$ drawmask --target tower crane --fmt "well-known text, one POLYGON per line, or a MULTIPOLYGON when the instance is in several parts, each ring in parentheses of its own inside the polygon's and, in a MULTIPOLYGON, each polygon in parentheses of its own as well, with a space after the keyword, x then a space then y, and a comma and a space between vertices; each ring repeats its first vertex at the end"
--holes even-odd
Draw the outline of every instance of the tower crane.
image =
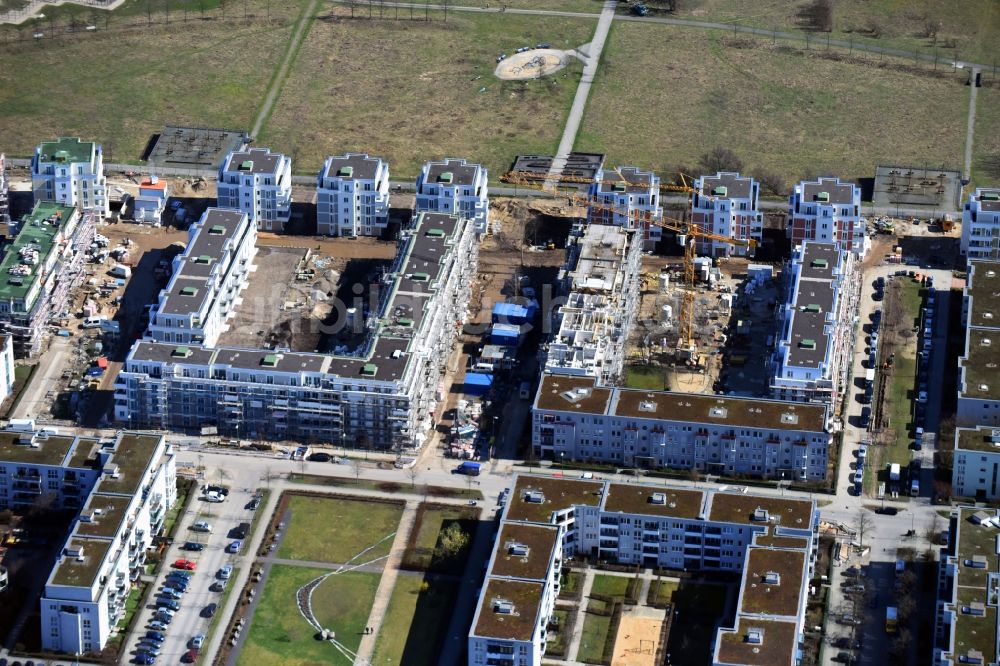
MULTIPOLYGON (((748 248, 752 255, 758 242, 754 239, 741 239, 720 235, 707 231, 696 224, 665 216, 653 221, 649 212, 609 204, 591 197, 571 192, 562 192, 570 205, 622 215, 636 223, 630 226, 638 233, 644 234, 647 227, 651 225, 676 232, 678 243, 685 249, 683 262, 685 281, 679 318, 680 328, 678 351, 686 358, 692 358, 697 352, 694 336, 694 309, 696 277, 695 267, 696 245, 698 241, 717 241, 748 248)), ((533 179, 525 179, 522 172, 508 172, 503 178, 506 182, 535 189, 544 190, 544 183, 533 179)))
MULTIPOLYGON (((546 175, 527 171, 510 171, 499 177, 502 182, 540 189, 539 185, 546 180, 546 175)), ((560 183, 568 183, 586 185, 596 183, 612 185, 629 182, 623 178, 613 179, 597 179, 574 175, 560 175, 557 180, 560 183)), ((697 191, 688 183, 692 180, 687 174, 679 173, 681 184, 668 183, 659 185, 659 191, 693 193, 697 191)))

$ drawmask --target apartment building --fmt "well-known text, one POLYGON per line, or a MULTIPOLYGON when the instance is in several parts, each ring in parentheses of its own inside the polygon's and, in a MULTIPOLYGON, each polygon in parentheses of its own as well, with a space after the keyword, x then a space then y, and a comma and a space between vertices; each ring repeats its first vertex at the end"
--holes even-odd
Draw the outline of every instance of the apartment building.
POLYGON ((51 316, 65 309, 69 292, 83 278, 85 253, 94 235, 96 213, 81 214, 76 207, 50 202, 36 202, 31 213, 18 224, 15 238, 7 247, 0 266, 0 329, 12 337, 14 353, 19 359, 38 353, 51 316))
POLYGON ((981 425, 1000 428, 1000 371, 996 349, 1000 344, 1000 262, 983 260, 969 261, 967 282, 963 292, 963 322, 965 326, 965 352, 959 360, 959 383, 956 410, 956 424, 960 426, 973 427, 981 425))
POLYGON ((556 312, 552 327, 556 332, 548 344, 544 371, 552 374, 588 376, 610 382, 622 372, 627 337, 638 310, 642 243, 637 242, 638 232, 626 231, 623 227, 596 223, 573 228, 567 251, 567 262, 559 274, 560 291, 568 294, 565 302, 556 312))
POLYGON ((146 337, 158 342, 215 346, 220 334, 227 329, 226 322, 241 302, 240 294, 248 282, 256 249, 257 228, 244 212, 209 207, 197 223, 190 226, 185 250, 174 258, 170 280, 161 292, 155 309, 151 314, 146 337))
POLYGON ((217 207, 238 210, 247 214, 260 230, 281 232, 289 221, 291 201, 291 159, 283 154, 275 153, 265 148, 252 148, 245 150, 230 152, 219 168, 217 187, 217 207))
POLYGON ((421 446, 431 425, 431 416, 441 398, 439 381, 460 323, 464 321, 478 259, 478 246, 473 222, 448 215, 427 213, 418 215, 413 229, 405 232, 396 260, 373 294, 378 304, 368 316, 366 342, 351 354, 330 354, 211 346, 142 340, 134 344, 117 379, 114 410, 118 421, 136 427, 198 432, 207 425, 227 436, 349 444, 399 450, 421 446))
POLYGON ((10 215, 8 191, 8 184, 6 172, 6 159, 4 153, 0 153, 0 224, 8 224, 10 221, 10 215))
POLYGON ((863 258, 867 253, 870 243, 866 230, 866 222, 861 215, 861 189, 851 182, 842 182, 837 178, 821 178, 814 181, 803 181, 795 186, 789 198, 788 231, 793 246, 809 241, 834 242, 839 249, 851 252, 863 258))
POLYGON ((785 302, 776 315, 779 323, 776 347, 771 362, 770 392, 775 399, 836 404, 850 388, 846 382, 854 347, 854 324, 861 288, 856 272, 854 254, 837 248, 833 243, 807 241, 795 249, 786 269, 788 292, 785 302))
POLYGON ((971 259, 981 259, 996 260, 1000 259, 1000 212, 1000 188, 977 188, 968 198, 963 207, 963 212, 960 247, 961 253, 971 259))
POLYGON ((11 335, 0 335, 0 406, 11 395, 14 381, 14 364, 13 341, 11 335))
POLYGON ((154 176, 141 180, 138 193, 133 202, 133 211, 132 216, 135 221, 141 224, 150 224, 154 226, 160 226, 163 212, 166 207, 170 192, 167 182, 154 176))
POLYGON ((381 159, 358 153, 349 153, 345 155, 327 157, 317 179, 317 233, 332 236, 378 236, 384 233, 388 225, 389 209, 389 172, 388 163, 381 159))
POLYGON ((643 171, 635 167, 620 167, 613 170, 601 168, 596 173, 588 193, 590 200, 601 205, 588 207, 587 224, 615 225, 631 231, 641 231, 644 249, 651 250, 662 237, 662 228, 656 225, 663 219, 663 211, 660 199, 660 178, 651 172, 643 171))
POLYGON ((965 507, 956 507, 949 522, 949 545, 942 549, 938 573, 938 593, 933 660, 934 666, 957 666, 961 664, 998 664, 1000 660, 997 638, 999 632, 996 592, 997 580, 1000 576, 1000 557, 997 553, 997 524, 1000 520, 1000 511, 994 508, 965 507))
POLYGON ((955 447, 953 457, 952 495, 959 497, 967 497, 988 501, 1000 498, 1000 478, 1000 428, 988 426, 955 429, 955 447))
POLYGON ((53 202, 71 207, 78 207, 85 212, 93 213, 102 219, 110 214, 110 201, 107 193, 103 162, 103 152, 101 146, 92 142, 85 142, 76 137, 61 137, 56 141, 44 142, 37 147, 31 164, 33 198, 35 202, 53 202))
POLYGON ((826 477, 830 440, 828 405, 683 393, 645 391, 602 385, 594 377, 543 375, 532 409, 532 444, 536 458, 592 462, 628 467, 687 469, 727 476, 739 475, 800 481, 823 481, 826 477))
POLYGON ((735 627, 721 629, 716 644, 715 664, 795 664, 796 653, 802 640, 808 584, 816 558, 818 514, 814 501, 686 489, 667 486, 647 486, 597 481, 518 475, 503 511, 500 529, 469 637, 469 664, 539 664, 546 647, 546 627, 552 611, 545 595, 558 592, 560 557, 592 558, 622 564, 690 571, 740 573, 742 577, 735 627), (522 553, 528 538, 520 536, 528 526, 544 526, 557 531, 544 533, 536 531, 530 553, 541 554, 530 563, 538 569, 518 579, 533 585, 512 606, 522 608, 517 624, 505 622, 507 608, 496 603, 511 600, 520 590, 498 592, 493 582, 499 578, 495 563, 522 553), (760 655, 741 644, 753 628, 763 630, 760 655), (548 546, 555 537, 561 539, 561 553, 548 546), (549 561, 550 572, 542 576, 540 562, 549 561))
POLYGON ((467 163, 465 159, 450 158, 446 160, 426 163, 416 181, 416 212, 434 212, 457 216, 462 219, 472 220, 477 234, 481 235, 490 231, 490 221, 487 180, 488 174, 486 168, 480 165, 467 163))
POLYGON ((696 250, 700 254, 714 257, 753 256, 751 245, 762 242, 763 216, 758 210, 759 186, 755 179, 741 175, 737 172, 718 172, 714 176, 704 175, 694 180, 691 201, 691 221, 706 232, 740 241, 734 244, 710 239, 698 238, 696 250))
POLYGON ((63 435, 28 424, 22 429, 0 430, 0 509, 19 509, 41 504, 80 512, 48 577, 40 600, 42 649, 76 655, 101 652, 115 626, 124 616, 125 603, 132 585, 142 575, 146 551, 151 547, 153 538, 162 531, 164 517, 176 500, 175 457, 172 449, 160 435, 120 432, 113 440, 63 435))

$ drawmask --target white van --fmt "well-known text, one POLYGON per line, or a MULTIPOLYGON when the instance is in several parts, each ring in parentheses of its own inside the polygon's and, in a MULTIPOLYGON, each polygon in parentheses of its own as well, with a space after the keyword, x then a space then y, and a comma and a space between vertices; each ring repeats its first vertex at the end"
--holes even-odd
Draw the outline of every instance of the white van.
POLYGON ((127 266, 121 264, 117 264, 111 268, 109 272, 113 277, 127 279, 131 277, 131 269, 127 266))
POLYGON ((531 389, 531 383, 528 381, 522 381, 519 388, 519 395, 520 399, 528 399, 531 397, 530 393, 531 389))
POLYGON ((103 322, 107 320, 107 317, 103 315, 99 315, 86 318, 82 324, 82 328, 86 329, 90 329, 97 328, 101 327, 103 322))

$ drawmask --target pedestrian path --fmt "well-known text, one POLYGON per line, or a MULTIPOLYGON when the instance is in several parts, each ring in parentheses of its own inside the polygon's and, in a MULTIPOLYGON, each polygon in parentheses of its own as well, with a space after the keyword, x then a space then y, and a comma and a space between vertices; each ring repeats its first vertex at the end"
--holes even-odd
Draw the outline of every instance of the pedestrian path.
POLYGON ((356 663, 369 664, 374 651, 376 641, 399 573, 399 567, 414 525, 418 506, 418 501, 407 501, 380 581, 366 626, 372 628, 371 632, 363 635, 357 651, 356 663))
POLYGON ((567 653, 567 660, 575 662, 577 657, 582 637, 586 606, 591 592, 594 580, 594 571, 588 568, 584 574, 584 578, 581 588, 580 602, 577 611, 575 620, 573 624, 573 630, 571 639, 567 653))

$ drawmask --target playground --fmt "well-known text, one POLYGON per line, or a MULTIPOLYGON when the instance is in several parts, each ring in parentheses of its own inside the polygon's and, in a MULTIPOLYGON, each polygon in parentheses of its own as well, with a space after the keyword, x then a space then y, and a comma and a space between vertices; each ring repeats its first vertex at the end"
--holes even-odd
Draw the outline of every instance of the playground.
POLYGON ((666 623, 666 610, 642 606, 625 606, 618 627, 611 662, 612 666, 654 666, 663 661, 659 658, 666 642, 664 638, 666 623))

